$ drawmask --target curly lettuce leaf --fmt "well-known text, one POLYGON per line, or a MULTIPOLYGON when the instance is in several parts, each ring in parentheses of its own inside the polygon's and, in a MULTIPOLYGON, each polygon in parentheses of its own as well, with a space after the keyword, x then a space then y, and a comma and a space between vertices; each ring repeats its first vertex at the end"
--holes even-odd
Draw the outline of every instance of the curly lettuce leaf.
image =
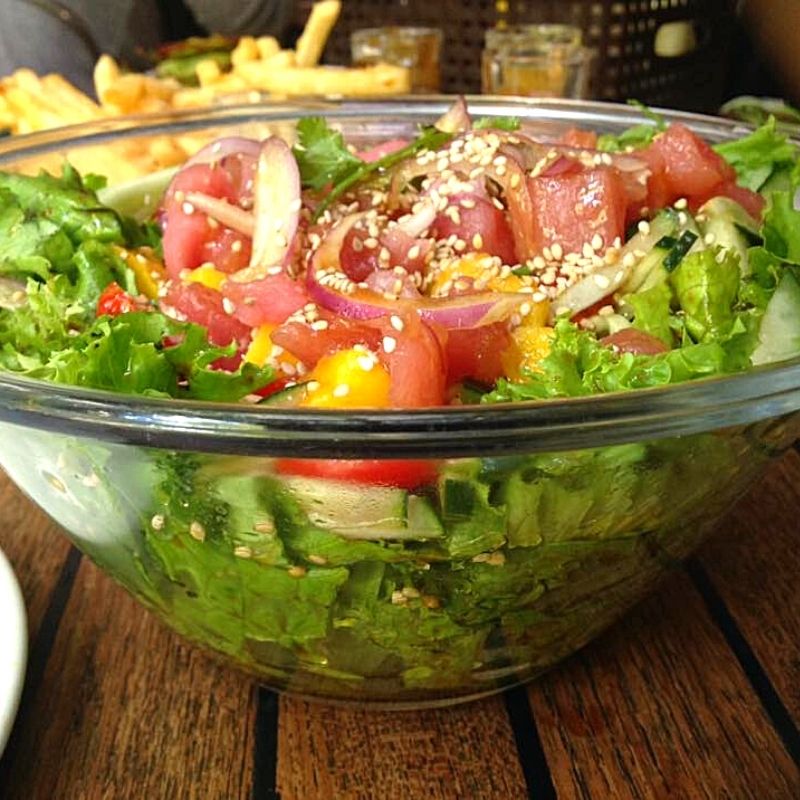
POLYGON ((719 144, 713 147, 736 171, 739 184, 753 191, 759 191, 775 173, 787 168, 792 169, 798 157, 798 148, 790 142, 786 136, 778 131, 775 118, 771 116, 768 121, 752 133, 740 139, 719 144))
POLYGON ((157 312, 135 312, 113 317, 101 317, 82 332, 59 318, 68 320, 72 308, 72 319, 80 319, 82 308, 70 303, 68 290, 61 298, 45 285, 36 288, 32 295, 31 313, 3 314, 0 318, 0 341, 3 345, 3 366, 28 376, 60 383, 124 393, 226 402, 239 400, 274 380, 274 370, 244 363, 235 371, 215 370, 213 366, 218 359, 232 356, 236 347, 218 347, 209 343, 205 328, 191 323, 177 322, 157 312), (23 334, 29 346, 21 351, 19 342, 23 334), (179 345, 166 346, 165 340, 179 340, 179 345), (35 308, 44 313, 38 317, 35 308))
POLYGON ((616 391, 624 391, 665 385, 728 372, 741 368, 741 350, 744 345, 738 341, 733 349, 725 342, 688 343, 681 347, 658 355, 636 355, 629 353, 619 353, 604 345, 591 333, 583 330, 566 319, 557 321, 550 352, 539 364, 539 371, 527 373, 523 381, 517 382, 500 379, 493 391, 483 397, 481 401, 490 403, 578 396, 616 391))

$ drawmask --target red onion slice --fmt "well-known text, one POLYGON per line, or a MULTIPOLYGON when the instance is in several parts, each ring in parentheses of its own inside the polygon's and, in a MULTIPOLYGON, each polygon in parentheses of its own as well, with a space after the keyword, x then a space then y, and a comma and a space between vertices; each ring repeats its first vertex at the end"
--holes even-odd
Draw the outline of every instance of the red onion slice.
POLYGON ((471 119, 467 107, 466 102, 463 96, 459 96, 453 104, 434 124, 437 129, 447 133, 455 134, 470 131, 472 127, 471 119))
POLYGON ((229 155, 240 153, 254 160, 258 158, 260 150, 260 143, 256 140, 244 137, 230 136, 215 140, 202 148, 186 162, 186 166, 207 163, 212 164, 219 161, 229 155))
POLYGON ((446 328, 473 328, 507 319, 526 301, 530 302, 530 295, 506 293, 483 293, 442 300, 422 297, 414 299, 388 300, 376 292, 349 284, 353 288, 349 291, 338 289, 337 284, 348 281, 339 268, 339 254, 343 241, 351 228, 365 213, 357 213, 345 217, 328 235, 314 254, 307 273, 307 288, 312 299, 322 307, 349 319, 364 320, 388 315, 400 307, 415 310, 424 321, 439 324, 446 328))
POLYGON ((205 214, 225 226, 249 237, 253 236, 255 225, 254 215, 231 203, 221 198, 217 198, 198 192, 187 192, 184 199, 197 210, 205 214))
POLYGON ((258 280, 266 276, 270 267, 282 265, 296 234, 302 202, 300 176, 297 163, 288 145, 279 137, 271 136, 262 143, 258 161, 254 191, 254 221, 252 255, 248 267, 230 276, 233 281, 243 283, 258 280))

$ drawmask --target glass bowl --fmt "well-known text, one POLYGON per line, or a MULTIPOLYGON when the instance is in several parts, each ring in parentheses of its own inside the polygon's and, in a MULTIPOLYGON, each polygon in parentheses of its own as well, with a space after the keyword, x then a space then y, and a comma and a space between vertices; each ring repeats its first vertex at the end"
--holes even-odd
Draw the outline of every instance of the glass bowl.
MULTIPOLYGON (((0 463, 19 487, 64 528, 77 546, 173 629, 273 688, 316 699, 397 707, 448 704, 486 695, 534 678, 608 627, 691 551, 746 488, 800 434, 800 359, 728 377, 628 393, 503 406, 467 406, 404 412, 349 412, 169 401, 88 391, 0 374, 0 463), (428 459, 439 478, 419 492, 280 475, 274 468, 276 457, 311 459, 428 459)), ((291 134, 296 116, 320 112, 314 108, 251 106, 103 123, 7 140, 0 147, 0 167, 30 170, 68 156, 77 163, 109 163, 166 136, 206 140, 222 132, 291 134)), ((614 133, 643 119, 631 108, 569 101, 471 100, 475 115, 516 115, 535 133, 552 136, 575 123, 614 133)), ((324 105, 324 112, 360 144, 407 134, 418 122, 434 120, 450 103, 446 98, 324 105)), ((736 124, 707 117, 672 114, 711 140, 734 136, 736 124)))

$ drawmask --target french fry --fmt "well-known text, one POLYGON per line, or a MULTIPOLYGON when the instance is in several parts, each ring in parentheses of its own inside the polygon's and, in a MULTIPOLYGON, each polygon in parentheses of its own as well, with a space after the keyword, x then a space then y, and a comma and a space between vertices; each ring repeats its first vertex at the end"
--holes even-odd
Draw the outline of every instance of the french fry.
POLYGON ((251 36, 242 36, 231 53, 231 62, 235 69, 238 64, 260 60, 260 52, 255 38, 251 36))
POLYGON ((241 66, 240 72, 248 81, 251 87, 272 93, 293 96, 307 95, 316 96, 364 96, 406 93, 410 91, 410 73, 408 69, 386 64, 380 64, 363 68, 323 67, 310 68, 292 67, 277 69, 262 62, 254 62, 241 66))
POLYGON ((103 54, 99 58, 94 68, 93 75, 93 80, 95 89, 95 93, 102 104, 104 101, 104 97, 111 86, 117 81, 120 76, 120 70, 116 61, 109 54, 103 54))
POLYGON ((256 39, 256 43, 259 53, 260 60, 266 60, 277 54, 280 50, 280 44, 273 36, 263 36, 256 39))
POLYGON ((205 59, 197 63, 195 69, 195 73, 201 87, 213 85, 220 77, 222 73, 218 63, 213 59, 205 59))
POLYGON ((309 18, 304 29, 297 42, 297 66, 302 67, 312 67, 318 64, 327 41, 340 13, 341 7, 341 0, 322 0, 313 5, 309 18))

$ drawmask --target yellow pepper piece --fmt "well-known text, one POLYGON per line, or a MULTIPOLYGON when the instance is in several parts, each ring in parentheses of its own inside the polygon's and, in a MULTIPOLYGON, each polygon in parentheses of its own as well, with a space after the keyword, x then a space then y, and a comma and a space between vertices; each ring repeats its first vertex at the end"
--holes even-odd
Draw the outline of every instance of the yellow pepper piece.
POLYGON ((550 343, 554 333, 553 328, 544 326, 528 317, 523 323, 512 331, 513 344, 502 355, 501 359, 505 373, 512 380, 519 380, 523 377, 522 370, 538 371, 539 362, 550 353, 550 343))
POLYGON ((308 377, 307 392, 301 405, 317 408, 384 408, 389 406, 390 378, 387 370, 374 355, 365 349, 345 349, 321 358, 308 377))
POLYGON ((156 299, 160 288, 167 277, 163 263, 156 257, 152 248, 144 247, 129 250, 117 247, 117 254, 123 259, 134 274, 138 290, 147 297, 152 300, 156 299))
POLYGON ((253 330, 251 342, 244 356, 245 361, 260 366, 268 363, 288 377, 293 377, 299 372, 299 362, 297 358, 272 342, 271 335, 277 326, 272 324, 264 324, 253 330))
MULTIPOLYGON (((495 261, 489 254, 481 252, 467 254, 449 263, 435 274, 430 284, 430 294, 434 296, 446 294, 447 287, 461 277, 476 279, 485 278, 495 261)), ((519 291, 527 285, 520 277, 512 273, 502 277, 498 274, 491 277, 486 281, 485 290, 489 291, 514 293, 519 291)))
POLYGON ((209 288, 219 291, 227 276, 225 273, 218 270, 210 263, 206 263, 182 276, 183 280, 187 283, 199 283, 209 288))

